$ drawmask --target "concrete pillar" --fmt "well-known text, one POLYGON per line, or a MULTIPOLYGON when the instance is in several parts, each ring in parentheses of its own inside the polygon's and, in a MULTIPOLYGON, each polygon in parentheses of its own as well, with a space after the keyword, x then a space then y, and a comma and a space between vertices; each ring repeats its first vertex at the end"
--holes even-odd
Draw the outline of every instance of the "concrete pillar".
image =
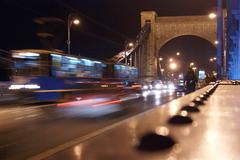
POLYGON ((148 38, 146 42, 145 43, 145 47, 143 55, 144 56, 144 60, 142 64, 144 66, 142 72, 141 78, 144 80, 151 81, 157 78, 157 68, 156 49, 156 19, 157 15, 156 12, 152 11, 143 11, 145 12, 141 12, 141 24, 142 28, 145 24, 146 23, 150 23, 151 25, 151 30, 148 38))

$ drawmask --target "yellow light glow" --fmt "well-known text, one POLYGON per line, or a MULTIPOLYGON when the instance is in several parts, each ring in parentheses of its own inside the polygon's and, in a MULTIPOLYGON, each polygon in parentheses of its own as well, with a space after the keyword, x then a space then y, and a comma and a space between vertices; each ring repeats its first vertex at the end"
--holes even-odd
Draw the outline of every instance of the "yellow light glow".
POLYGON ((76 20, 73 20, 73 23, 76 25, 80 24, 80 21, 78 19, 74 19, 76 20))
POLYGON ((215 19, 217 17, 216 13, 210 13, 209 16, 210 19, 215 19))
POLYGON ((197 67, 195 67, 191 68, 195 71, 197 70, 197 67))
POLYGON ((169 67, 171 67, 169 68, 173 70, 177 69, 177 64, 175 63, 170 63, 169 67))
POLYGON ((131 41, 128 45, 129 47, 133 47, 134 45, 131 41))

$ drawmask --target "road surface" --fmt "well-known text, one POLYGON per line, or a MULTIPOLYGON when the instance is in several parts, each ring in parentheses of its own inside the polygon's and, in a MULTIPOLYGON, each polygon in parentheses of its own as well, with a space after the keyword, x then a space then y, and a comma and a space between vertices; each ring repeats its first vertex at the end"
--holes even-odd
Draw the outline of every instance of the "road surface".
MULTIPOLYGON (((103 115, 84 116, 79 108, 75 103, 69 102, 61 104, 53 104, 34 106, 5 105, 0 107, 0 159, 25 159, 72 140, 89 134, 103 128, 121 121, 137 114, 161 105, 179 96, 174 92, 155 92, 146 92, 139 94, 134 93, 122 96, 116 100, 117 93, 105 94, 97 94, 84 97, 88 100, 80 100, 82 106, 83 102, 96 107, 110 106, 119 108, 118 112, 113 112, 103 115), (107 101, 95 102, 99 104, 92 104, 94 100, 99 97, 109 98, 107 101)), ((105 109, 109 111, 109 108, 105 109)))

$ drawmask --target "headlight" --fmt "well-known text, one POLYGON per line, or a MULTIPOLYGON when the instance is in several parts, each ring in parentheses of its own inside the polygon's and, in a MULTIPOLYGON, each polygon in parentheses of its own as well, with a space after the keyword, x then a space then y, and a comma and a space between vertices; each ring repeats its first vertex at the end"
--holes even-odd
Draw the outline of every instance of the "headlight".
POLYGON ((27 84, 25 85, 12 85, 7 89, 12 90, 28 89, 40 89, 40 86, 36 84, 27 84))
POLYGON ((152 85, 149 85, 149 88, 152 89, 152 85))
POLYGON ((11 86, 7 88, 10 90, 17 90, 25 88, 25 85, 11 85, 11 86))
POLYGON ((172 90, 176 89, 175 88, 174 84, 169 84, 168 87, 168 89, 172 90))
POLYGON ((155 89, 161 89, 161 85, 160 84, 156 84, 155 87, 155 89))
POLYGON ((27 84, 26 86, 25 84, 25 89, 40 89, 40 86, 36 84, 27 84))
POLYGON ((163 85, 163 88, 166 89, 169 87, 167 85, 163 85))
POLYGON ((147 87, 149 86, 145 85, 144 84, 143 89, 147 90, 149 88, 147 87))

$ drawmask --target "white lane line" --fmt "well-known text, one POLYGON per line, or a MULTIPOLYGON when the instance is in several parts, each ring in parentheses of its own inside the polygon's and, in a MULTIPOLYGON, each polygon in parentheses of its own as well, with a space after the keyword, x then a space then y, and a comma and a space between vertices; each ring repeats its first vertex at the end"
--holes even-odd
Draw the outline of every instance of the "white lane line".
POLYGON ((39 116, 39 114, 31 114, 26 116, 27 118, 31 118, 39 116))
MULTIPOLYGON (((105 127, 101 129, 99 129, 86 135, 80 137, 65 143, 57 146, 54 148, 50 149, 35 156, 33 156, 27 159, 28 160, 41 160, 46 159, 55 154, 65 150, 69 148, 79 144, 87 140, 91 139, 112 129, 115 128, 115 127, 125 123, 126 122, 131 120, 132 119, 139 117, 143 115, 145 115, 151 112, 155 109, 157 109, 154 107, 146 111, 135 114, 137 115, 131 116, 125 119, 110 125, 105 127)), ((165 105, 170 102, 167 102, 160 105, 165 105)))
POLYGON ((13 120, 20 120, 26 118, 24 117, 18 117, 13 120))

